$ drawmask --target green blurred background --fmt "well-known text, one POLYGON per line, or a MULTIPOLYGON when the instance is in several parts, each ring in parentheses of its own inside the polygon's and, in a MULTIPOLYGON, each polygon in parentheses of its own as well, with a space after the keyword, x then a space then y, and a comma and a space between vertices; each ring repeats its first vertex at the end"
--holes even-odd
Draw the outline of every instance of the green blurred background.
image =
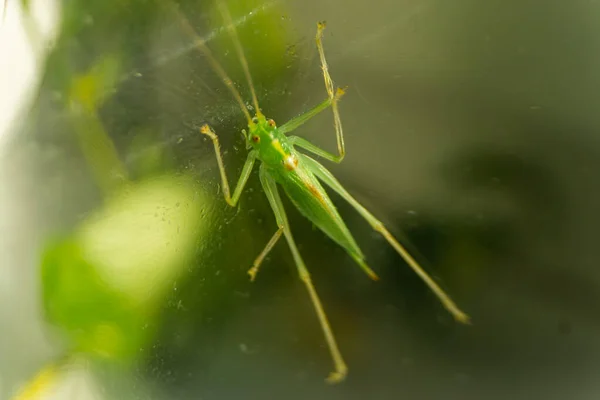
MULTIPOLYGON (((223 202, 213 147, 197 130, 209 122, 220 137, 230 182, 235 182, 246 155, 241 133, 245 121, 233 99, 184 31, 166 1, 63 1, 60 31, 49 54, 36 100, 0 160, 13 209, 7 210, 19 224, 0 232, 6 243, 0 324, 0 398, 6 399, 47 364, 74 353, 85 359, 102 399, 267 399, 432 399, 594 399, 599 396, 600 340, 600 277, 596 222, 600 220, 600 135, 600 46, 599 3, 588 1, 347 1, 227 1, 244 46, 263 112, 280 124, 326 98, 314 40, 317 21, 326 20, 325 48, 334 81, 350 87, 340 106, 346 135, 347 157, 341 165, 326 164, 347 188, 408 245, 472 319, 473 326, 458 326, 396 253, 346 204, 332 196, 381 281, 371 283, 348 256, 286 203, 293 230, 351 371, 346 382, 333 388, 323 382, 332 365, 319 326, 285 243, 278 244, 253 284, 245 273, 277 227, 254 174, 237 210, 223 202)), ((233 48, 212 2, 181 1, 179 7, 249 99, 249 92, 233 48)), ((298 134, 333 151, 335 139, 331 115, 326 112, 301 128, 298 134)))

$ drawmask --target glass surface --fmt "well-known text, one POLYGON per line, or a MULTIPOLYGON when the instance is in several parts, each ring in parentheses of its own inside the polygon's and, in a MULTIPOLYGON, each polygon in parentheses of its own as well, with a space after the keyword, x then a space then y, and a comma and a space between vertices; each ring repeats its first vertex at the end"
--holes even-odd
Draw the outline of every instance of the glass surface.
MULTIPOLYGON (((340 104, 347 154, 341 165, 321 160, 359 202, 379 217, 472 319, 472 325, 457 324, 405 262, 340 196, 328 192, 381 281, 371 282, 348 254, 298 213, 290 201, 283 199, 293 232, 350 370, 346 381, 333 387, 323 381, 333 367, 319 323, 285 241, 278 243, 252 283, 246 272, 278 227, 255 169, 236 209, 225 203, 212 143, 199 130, 207 122, 218 134, 230 185, 235 186, 247 153, 241 130, 247 127, 240 108, 167 1, 63 1, 59 34, 49 52, 34 104, 25 113, 0 158, 3 215, 0 296, 0 399, 13 398, 17 390, 38 381, 62 399, 228 399, 232 398, 339 399, 594 399, 599 396, 600 340, 600 274, 596 227, 600 214, 600 112, 599 5, 595 2, 388 0, 227 1, 244 50, 262 111, 280 125, 327 98, 314 37, 320 20, 328 21, 323 41, 333 81, 349 89, 340 104)), ((223 19, 213 2, 181 1, 179 10, 223 66, 252 110, 250 92, 223 19)), ((332 113, 327 110, 293 132, 330 151, 336 150, 332 113)))

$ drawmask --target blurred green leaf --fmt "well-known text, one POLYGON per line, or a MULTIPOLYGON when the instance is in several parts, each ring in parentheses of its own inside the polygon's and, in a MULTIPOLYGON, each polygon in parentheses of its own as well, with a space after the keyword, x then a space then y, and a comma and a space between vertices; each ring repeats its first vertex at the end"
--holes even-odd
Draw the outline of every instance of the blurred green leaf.
POLYGON ((45 252, 42 263, 43 301, 47 318, 53 324, 66 331, 77 352, 116 359, 131 359, 148 336, 148 331, 143 329, 146 318, 141 309, 123 293, 116 290, 102 280, 95 267, 84 258, 80 244, 71 238, 50 246, 45 252))
POLYGON ((196 241, 208 231, 202 223, 201 211, 211 204, 190 178, 167 176, 129 186, 123 192, 108 199, 104 207, 87 219, 73 235, 47 247, 41 264, 43 301, 48 320, 66 332, 76 351, 117 360, 131 360, 151 335, 151 319, 174 281, 183 273, 189 259, 194 255, 196 241))

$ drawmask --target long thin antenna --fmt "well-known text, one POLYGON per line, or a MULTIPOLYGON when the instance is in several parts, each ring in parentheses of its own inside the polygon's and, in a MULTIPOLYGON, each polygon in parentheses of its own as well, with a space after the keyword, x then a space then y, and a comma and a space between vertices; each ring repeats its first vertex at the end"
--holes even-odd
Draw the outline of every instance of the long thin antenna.
POLYGON ((218 5, 225 23, 226 23, 228 32, 233 42, 244 71, 248 84, 250 87, 253 103, 256 110, 256 116, 264 116, 260 110, 255 90, 249 68, 241 43, 231 16, 226 6, 222 0, 217 0, 218 5))
MULTIPOLYGON (((252 118, 240 94, 223 68, 213 55, 211 51, 207 46, 205 40, 200 37, 191 25, 188 20, 180 11, 177 5, 173 5, 174 10, 178 17, 179 21, 183 28, 193 40, 198 49, 202 51, 209 61, 214 71, 219 75, 223 82, 229 89, 238 103, 247 120, 249 125, 254 125, 252 118)), ((254 96, 254 100, 256 103, 256 99, 254 96)))

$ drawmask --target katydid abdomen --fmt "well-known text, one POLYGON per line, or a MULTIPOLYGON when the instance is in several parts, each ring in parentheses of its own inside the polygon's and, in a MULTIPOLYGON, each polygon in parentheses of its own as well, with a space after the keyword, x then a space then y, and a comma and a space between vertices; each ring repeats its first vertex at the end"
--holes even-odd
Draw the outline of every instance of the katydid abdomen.
POLYGON ((290 170, 284 165, 277 166, 267 165, 267 170, 273 178, 284 190, 288 197, 301 214, 354 257, 364 259, 364 256, 333 203, 316 177, 308 170, 299 157, 292 152, 291 156, 299 162, 290 170))

